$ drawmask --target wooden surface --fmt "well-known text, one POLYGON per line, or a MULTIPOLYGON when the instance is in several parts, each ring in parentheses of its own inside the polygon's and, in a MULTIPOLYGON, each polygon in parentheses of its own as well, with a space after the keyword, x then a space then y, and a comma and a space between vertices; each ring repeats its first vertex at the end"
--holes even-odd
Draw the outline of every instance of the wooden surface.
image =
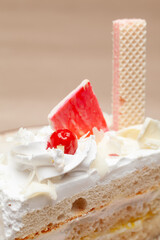
POLYGON ((156 0, 136 0, 132 1, 124 0, 114 0, 110 1, 104 0, 19 0, 0 0, 0 131, 16 128, 22 126, 38 125, 47 123, 47 115, 53 106, 59 102, 62 98, 80 83, 83 79, 87 78, 91 80, 96 94, 104 111, 111 113, 111 95, 112 73, 112 20, 119 18, 138 17, 147 19, 148 25, 147 60, 147 115, 160 119, 160 110, 159 106, 160 98, 160 14, 160 1, 156 0))

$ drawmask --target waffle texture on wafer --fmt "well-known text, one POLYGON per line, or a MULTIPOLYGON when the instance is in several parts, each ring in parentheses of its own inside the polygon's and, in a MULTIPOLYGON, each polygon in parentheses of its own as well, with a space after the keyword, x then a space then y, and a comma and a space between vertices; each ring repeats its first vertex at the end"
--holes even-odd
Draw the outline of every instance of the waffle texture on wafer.
POLYGON ((122 20, 117 20, 113 22, 113 46, 114 44, 113 52, 114 60, 113 67, 113 124, 115 130, 137 124, 141 124, 144 120, 145 112, 145 92, 146 70, 146 21, 141 19, 126 19, 122 20))

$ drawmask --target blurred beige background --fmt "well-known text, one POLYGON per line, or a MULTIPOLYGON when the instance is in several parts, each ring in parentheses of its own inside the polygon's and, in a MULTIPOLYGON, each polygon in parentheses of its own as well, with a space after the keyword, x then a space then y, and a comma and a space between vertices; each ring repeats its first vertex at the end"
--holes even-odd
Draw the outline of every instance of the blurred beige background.
POLYGON ((91 80, 96 94, 104 111, 111 113, 111 96, 112 74, 112 20, 119 18, 145 18, 148 23, 147 62, 147 115, 160 119, 160 109, 159 105, 160 99, 160 10, 160 0, 154 0, 88 0, 0 0, 0 131, 16 128, 22 126, 38 125, 47 123, 47 116, 52 107, 56 104, 85 78, 91 80))

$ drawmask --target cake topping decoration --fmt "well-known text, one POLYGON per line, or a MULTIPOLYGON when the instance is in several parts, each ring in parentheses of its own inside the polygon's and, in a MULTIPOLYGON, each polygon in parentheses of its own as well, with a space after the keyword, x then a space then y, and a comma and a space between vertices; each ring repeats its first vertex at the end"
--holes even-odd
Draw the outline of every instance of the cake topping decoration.
MULTIPOLYGON (((9 161, 9 165, 13 166, 12 170, 15 174, 17 176, 25 174, 26 181, 25 185, 32 181, 35 178, 40 182, 47 179, 54 179, 56 182, 57 177, 61 177, 70 172, 70 175, 72 171, 80 171, 87 172, 96 156, 97 151, 95 139, 93 135, 86 138, 82 138, 78 140, 78 145, 75 135, 70 133, 71 139, 74 143, 71 143, 71 147, 68 151, 71 149, 73 151, 74 149, 75 153, 73 154, 67 154, 60 149, 54 148, 50 148, 50 147, 46 149, 46 142, 45 137, 40 140, 42 141, 37 141, 36 133, 34 136, 34 141, 31 140, 31 142, 26 144, 15 145, 12 149, 10 153, 9 161), (33 172, 35 174, 30 174, 33 172)), ((48 130, 45 135, 48 136, 48 130)))
POLYGON ((109 155, 109 156, 114 157, 120 156, 118 154, 114 153, 110 154, 109 155))
POLYGON ((52 133, 49 140, 47 144, 47 149, 50 148, 57 148, 62 146, 64 149, 64 153, 67 154, 71 154, 73 155, 76 151, 78 146, 78 142, 75 134, 69 130, 67 129, 60 129, 52 133))
POLYGON ((146 68, 146 45, 145 47, 146 39, 146 21, 141 19, 123 19, 121 20, 117 20, 113 22, 113 38, 114 46, 113 53, 114 57, 113 76, 114 76, 113 83, 113 124, 114 130, 118 130, 130 126, 143 123, 145 116, 145 84, 146 76, 145 78, 146 68))
POLYGON ((79 138, 89 132, 91 135, 93 132, 93 128, 95 127, 99 130, 103 130, 104 132, 108 130, 107 124, 103 115, 102 111, 100 107, 97 99, 94 93, 93 92, 90 82, 88 80, 84 80, 80 85, 65 98, 51 111, 48 117, 51 126, 54 130, 63 129, 68 129, 74 133, 79 138))
POLYGON ((152 119, 153 118, 146 118, 144 124, 143 124, 140 132, 138 138, 139 143, 141 148, 150 149, 158 149, 160 146, 160 121, 152 119))

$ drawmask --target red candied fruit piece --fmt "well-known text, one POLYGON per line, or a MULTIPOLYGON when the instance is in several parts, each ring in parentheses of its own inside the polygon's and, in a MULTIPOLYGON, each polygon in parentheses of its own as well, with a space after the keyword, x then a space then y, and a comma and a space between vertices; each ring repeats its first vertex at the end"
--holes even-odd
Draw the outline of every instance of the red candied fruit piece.
POLYGON ((109 156, 120 156, 118 154, 114 153, 113 154, 109 154, 109 156))
POLYGON ((108 131, 108 129, 107 124, 105 120, 97 99, 92 89, 92 87, 89 81, 88 80, 84 80, 80 85, 65 98, 51 111, 48 117, 51 127, 56 130, 65 128, 75 133, 78 138, 82 137, 85 134, 89 132, 89 134, 93 134, 92 130, 95 126, 98 130, 108 131))
POLYGON ((48 142, 47 143, 47 149, 50 148, 57 148, 59 146, 63 146, 64 148, 64 153, 67 154, 72 154, 72 155, 76 152, 78 145, 78 143, 76 135, 74 133, 67 129, 60 129, 52 133, 48 142))

